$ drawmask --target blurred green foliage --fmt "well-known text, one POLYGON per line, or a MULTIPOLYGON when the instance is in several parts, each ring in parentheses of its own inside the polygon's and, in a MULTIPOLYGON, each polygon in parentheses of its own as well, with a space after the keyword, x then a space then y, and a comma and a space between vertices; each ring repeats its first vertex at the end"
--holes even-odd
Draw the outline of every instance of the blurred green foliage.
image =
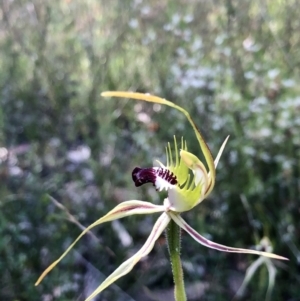
MULTIPOLYGON (((264 1, 120 0, 65 0, 61 1, 39 0, 2 0, 0 6, 0 144, 0 272, 0 300, 81 300, 126 258, 144 243, 154 221, 152 217, 137 217, 121 220, 117 230, 116 225, 107 224, 94 231, 95 236, 87 235, 70 255, 36 288, 33 284, 42 271, 63 252, 80 231, 72 216, 81 224, 87 226, 121 201, 132 199, 163 202, 151 186, 136 190, 131 180, 131 170, 136 166, 152 166, 154 157, 164 160, 164 147, 174 134, 187 139, 190 150, 198 154, 199 150, 192 130, 180 113, 167 108, 126 100, 101 99, 100 92, 107 90, 129 90, 158 94, 188 109, 215 155, 226 135, 231 135, 218 169, 217 184, 213 195, 185 217, 194 228, 218 242, 237 247, 253 247, 263 235, 270 237, 276 253, 290 258, 290 262, 278 269, 272 300, 299 300, 300 228, 299 220, 300 170, 300 90, 298 85, 300 70, 300 7, 297 1, 264 1), (64 211, 51 201, 47 193, 64 205, 64 211), (132 238, 132 244, 122 241, 126 233, 132 238)), ((236 293, 248 267, 256 257, 224 254, 201 247, 184 234, 182 255, 190 300, 230 300, 236 293)), ((172 287, 171 271, 163 238, 153 252, 128 275, 103 293, 99 300, 166 300, 166 295, 172 287)), ((264 300, 268 279, 265 272, 253 277, 244 300, 264 300)))

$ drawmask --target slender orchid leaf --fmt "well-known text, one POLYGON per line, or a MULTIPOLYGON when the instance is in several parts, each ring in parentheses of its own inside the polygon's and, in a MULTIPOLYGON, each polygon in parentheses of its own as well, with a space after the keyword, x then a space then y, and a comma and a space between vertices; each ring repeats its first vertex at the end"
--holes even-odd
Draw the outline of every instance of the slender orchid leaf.
POLYGON ((93 228, 98 225, 106 222, 118 219, 131 215, 138 214, 150 214, 158 212, 162 212, 165 210, 164 206, 155 205, 151 203, 135 200, 124 202, 120 204, 113 209, 104 216, 86 228, 69 247, 63 254, 44 271, 35 284, 37 286, 50 271, 61 261, 74 246, 80 239, 86 233, 93 228))
POLYGON ((287 258, 271 253, 261 251, 246 249, 239 248, 235 248, 215 243, 207 239, 201 235, 195 230, 186 223, 182 218, 182 217, 175 213, 171 212, 169 212, 169 214, 174 221, 183 229, 188 233, 199 243, 209 248, 211 248, 220 251, 232 253, 238 253, 253 254, 267 257, 282 260, 288 260, 287 258))
POLYGON ((136 264, 142 258, 149 254, 153 248, 156 241, 167 226, 170 221, 170 217, 164 212, 158 219, 153 228, 147 240, 141 249, 134 255, 123 263, 95 290, 85 301, 89 301, 93 299, 97 295, 110 285, 116 281, 116 280, 130 272, 136 264))
POLYGON ((138 93, 134 92, 118 91, 108 91, 101 93, 101 96, 106 97, 112 97, 129 98, 146 101, 150 102, 157 103, 169 106, 178 110, 184 114, 190 123, 195 132, 198 141, 201 149, 203 153, 209 168, 211 175, 212 182, 209 188, 210 193, 214 187, 216 174, 214 162, 211 152, 203 137, 201 133, 187 111, 181 107, 165 99, 155 96, 148 94, 138 93))

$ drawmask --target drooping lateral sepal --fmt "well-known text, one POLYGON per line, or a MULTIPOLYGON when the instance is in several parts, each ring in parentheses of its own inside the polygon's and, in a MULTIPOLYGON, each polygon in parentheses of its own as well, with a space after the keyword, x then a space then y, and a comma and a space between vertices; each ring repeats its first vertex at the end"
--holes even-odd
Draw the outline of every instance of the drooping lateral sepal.
POLYGON ((157 212, 162 212, 166 209, 164 206, 156 205, 146 202, 135 200, 124 202, 120 204, 113 209, 104 216, 86 228, 68 248, 64 253, 45 270, 34 285, 38 285, 49 272, 60 262, 81 238, 84 235, 90 230, 96 226, 103 223, 114 220, 122 218, 130 215, 139 214, 151 214, 157 212))
POLYGON ((267 292, 265 301, 266 300, 270 300, 270 296, 274 287, 275 279, 277 270, 271 259, 263 256, 262 256, 258 258, 247 268, 245 277, 241 286, 237 292, 236 295, 237 298, 241 298, 244 294, 244 292, 247 286, 251 280, 253 276, 260 266, 265 265, 268 271, 269 280, 267 292))
POLYGON ((169 212, 170 217, 184 230, 193 238, 199 243, 209 248, 211 248, 220 251, 232 253, 238 253, 253 254, 267 257, 282 260, 289 260, 286 258, 272 253, 255 250, 239 248, 235 248, 219 244, 211 241, 207 239, 201 235, 184 221, 182 217, 175 213, 171 212, 169 212))
POLYGON ((156 241, 167 226, 171 220, 167 213, 163 213, 158 219, 154 225, 152 230, 147 240, 140 250, 134 255, 123 263, 109 276, 102 283, 85 301, 90 301, 97 295, 110 285, 116 281, 116 280, 130 272, 136 264, 138 262, 144 257, 150 253, 153 248, 156 241))

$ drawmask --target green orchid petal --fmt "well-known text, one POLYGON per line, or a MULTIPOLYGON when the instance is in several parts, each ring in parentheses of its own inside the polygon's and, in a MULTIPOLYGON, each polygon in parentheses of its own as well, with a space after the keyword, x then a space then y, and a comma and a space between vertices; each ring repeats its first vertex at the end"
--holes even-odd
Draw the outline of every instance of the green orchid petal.
POLYGON ((175 213, 169 212, 170 217, 183 229, 193 238, 199 243, 209 248, 211 248, 220 251, 232 253, 238 253, 253 254, 267 257, 282 260, 288 260, 287 258, 271 253, 254 250, 238 248, 229 247, 224 245, 218 244, 211 241, 202 236, 195 230, 186 223, 179 215, 175 213))
POLYGON ((217 168, 218 163, 222 154, 226 144, 229 138, 229 136, 227 136, 220 149, 214 162, 215 168, 217 168))
POLYGON ((139 214, 150 214, 158 212, 163 212, 166 208, 163 206, 155 205, 151 203, 135 200, 124 202, 120 204, 113 209, 104 216, 86 228, 69 247, 59 258, 59 259, 54 262, 44 271, 35 284, 37 286, 50 271, 61 261, 74 246, 80 239, 83 235, 96 226, 103 223, 114 220, 122 218, 130 215, 139 214))
POLYGON ((208 188, 208 192, 205 194, 207 195, 211 192, 213 188, 215 183, 216 173, 214 161, 210 150, 203 137, 201 133, 187 111, 181 107, 165 99, 155 96, 148 94, 138 93, 134 92, 118 91, 109 91, 101 93, 101 96, 106 97, 111 97, 130 98, 149 102, 156 103, 169 106, 178 110, 184 114, 190 123, 194 130, 195 134, 205 158, 210 172, 211 182, 208 188))
MULTIPOLYGON (((188 171, 189 173, 187 166, 183 161, 181 157, 179 158, 176 138, 174 135, 174 139, 175 159, 175 164, 173 161, 173 154, 172 149, 170 143, 168 143, 168 147, 166 148, 167 166, 166 166, 169 170, 175 174, 179 185, 183 185, 187 180, 188 176, 188 171)), ((182 137, 181 142, 181 147, 182 151, 187 151, 187 147, 186 142, 182 137)))
POLYGON ((141 249, 134 255, 119 266, 111 275, 107 277, 104 281, 85 301, 89 301, 93 299, 97 295, 110 285, 116 281, 116 280, 130 272, 136 264, 142 258, 149 254, 153 248, 156 241, 167 226, 170 222, 170 218, 167 213, 163 213, 158 219, 153 228, 147 240, 141 249))

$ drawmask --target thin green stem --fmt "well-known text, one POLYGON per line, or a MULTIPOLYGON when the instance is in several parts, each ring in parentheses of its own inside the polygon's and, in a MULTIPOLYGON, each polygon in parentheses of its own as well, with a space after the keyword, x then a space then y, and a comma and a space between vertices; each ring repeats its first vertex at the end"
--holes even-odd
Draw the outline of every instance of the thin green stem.
POLYGON ((167 236, 168 248, 170 256, 171 263, 173 276, 175 287, 174 292, 174 296, 176 301, 187 301, 184 284, 184 280, 182 266, 180 257, 181 237, 181 230, 179 226, 178 226, 172 219, 167 228, 166 235, 167 236))

